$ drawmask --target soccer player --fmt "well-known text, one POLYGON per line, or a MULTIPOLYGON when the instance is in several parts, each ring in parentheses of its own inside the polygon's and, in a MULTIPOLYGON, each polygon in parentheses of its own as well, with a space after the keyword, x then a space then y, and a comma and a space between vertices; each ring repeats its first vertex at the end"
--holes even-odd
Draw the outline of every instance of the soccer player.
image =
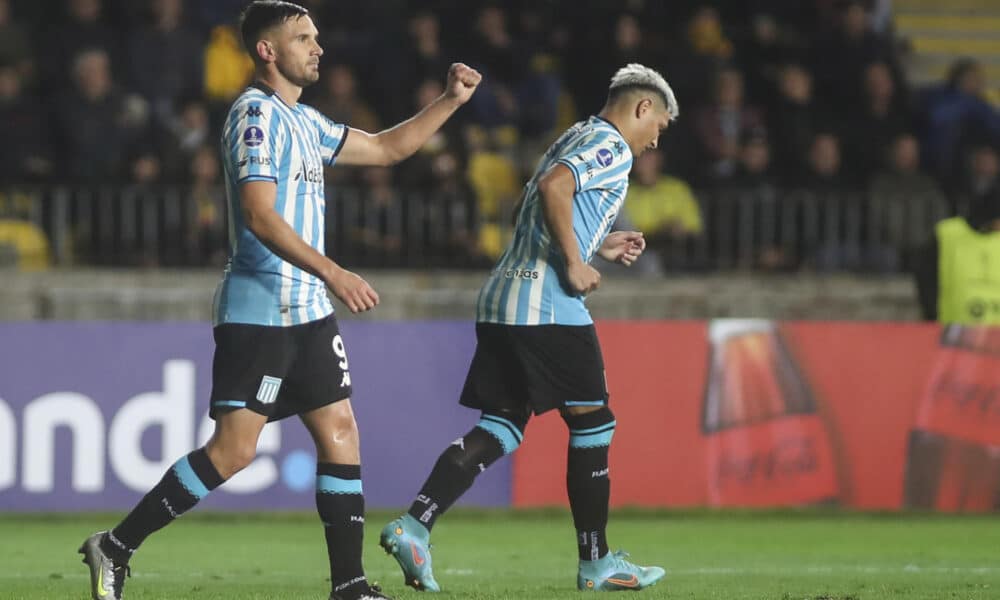
POLYGON ((366 600, 386 597, 367 582, 362 565, 363 504, 358 431, 350 403, 351 385, 348 359, 326 287, 353 312, 371 310, 380 298, 366 281, 324 256, 324 164, 390 165, 411 155, 473 94, 482 76, 459 62, 449 68, 446 92, 412 118, 376 135, 330 121, 313 109, 298 102, 304 87, 317 81, 322 50, 317 41, 318 31, 304 7, 282 1, 258 0, 247 6, 240 19, 244 43, 255 63, 255 82, 233 103, 224 126, 222 146, 229 205, 230 260, 215 296, 215 349, 210 413, 217 423, 209 443, 175 462, 161 480, 114 529, 90 536, 79 549, 90 569, 92 597, 96 600, 120 600, 131 556, 148 536, 174 520, 253 460, 259 435, 265 423, 298 414, 315 441, 317 454, 316 505, 325 530, 332 585, 331 600, 366 600))
POLYGON ((589 263, 594 256, 631 266, 646 247, 642 233, 631 231, 608 232, 624 200, 633 157, 657 146, 658 138, 678 114, 678 105, 670 85, 654 69, 631 63, 614 74, 602 112, 572 126, 547 150, 526 188, 518 209, 513 238, 479 293, 476 329, 477 345, 459 403, 482 412, 478 424, 443 451, 407 514, 387 524, 380 534, 380 545, 400 563, 406 584, 419 590, 438 591, 429 550, 429 535, 436 521, 472 484, 478 474, 519 446, 529 416, 557 408, 570 431, 566 480, 579 551, 578 589, 598 591, 633 590, 653 585, 666 574, 660 567, 640 567, 626 560, 624 552, 609 552, 605 533, 609 504, 608 449, 617 423, 608 404, 603 361, 592 320, 583 300, 600 285, 601 275, 589 263))

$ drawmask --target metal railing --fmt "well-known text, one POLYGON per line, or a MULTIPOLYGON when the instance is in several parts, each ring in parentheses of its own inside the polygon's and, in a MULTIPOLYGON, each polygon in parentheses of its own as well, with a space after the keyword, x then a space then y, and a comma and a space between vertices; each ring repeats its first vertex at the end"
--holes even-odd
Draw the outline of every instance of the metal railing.
MULTIPOLYGON (((664 270, 708 271, 712 270, 803 269, 862 272, 892 272, 906 269, 909 252, 932 234, 934 224, 965 205, 961 198, 948 203, 934 194, 883 196, 860 194, 823 194, 803 190, 777 193, 746 190, 721 192, 697 192, 704 230, 697 234, 665 240, 657 250, 664 270)), ((55 266, 221 266, 226 251, 224 194, 220 188, 199 191, 177 187, 45 187, 11 186, 0 188, 0 219, 32 224, 49 240, 51 261, 55 266)), ((494 257, 481 250, 510 235, 509 207, 495 220, 480 216, 473 198, 459 194, 424 194, 399 189, 375 198, 367 188, 329 188, 327 195, 327 252, 345 265, 371 267, 455 268, 489 266, 494 257)), ((16 251, 0 252, 0 259, 16 255, 16 251)), ((0 239, 0 246, 17 243, 0 239)))

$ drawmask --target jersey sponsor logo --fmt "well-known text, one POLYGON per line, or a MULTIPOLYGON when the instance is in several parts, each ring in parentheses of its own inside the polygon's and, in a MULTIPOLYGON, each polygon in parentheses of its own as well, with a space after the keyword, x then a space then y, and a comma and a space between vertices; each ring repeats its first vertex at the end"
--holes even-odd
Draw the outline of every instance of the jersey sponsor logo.
POLYGON ((262 117, 262 111, 260 107, 256 105, 252 105, 248 107, 246 114, 247 117, 262 117))
POLYGON ((269 404, 275 401, 283 379, 263 375, 261 383, 256 395, 257 400, 264 404, 269 404))
POLYGON ((243 134, 243 140, 246 146, 251 147, 256 147, 262 144, 264 140, 264 132, 260 127, 254 126, 248 126, 243 134))
POLYGON ((535 270, 517 269, 509 269, 504 272, 504 277, 508 279, 514 279, 519 278, 529 280, 538 280, 540 276, 539 271, 535 270))
POLYGON ((248 164, 252 166, 254 165, 267 166, 271 165, 271 157, 249 156, 251 157, 245 157, 238 162, 238 167, 241 168, 248 164))
POLYGON ((310 165, 304 161, 302 161, 299 171, 295 174, 294 179, 295 181, 304 180, 311 183, 322 183, 323 179, 323 172, 321 167, 314 164, 310 165))
POLYGON ((614 149, 618 154, 620 156, 624 154, 624 145, 621 140, 616 140, 613 144, 614 149))
POLYGON ((597 163, 603 167, 607 167, 610 166, 613 160, 613 155, 610 149, 602 148, 597 151, 596 155, 596 159, 597 163))

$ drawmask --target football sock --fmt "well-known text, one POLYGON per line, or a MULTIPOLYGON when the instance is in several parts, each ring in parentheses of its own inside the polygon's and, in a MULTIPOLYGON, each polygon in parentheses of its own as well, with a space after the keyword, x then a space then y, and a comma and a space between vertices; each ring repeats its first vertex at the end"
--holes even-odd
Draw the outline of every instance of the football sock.
POLYGON ((478 474, 484 471, 499 458, 516 450, 522 440, 526 419, 513 417, 508 413, 501 414, 484 412, 476 426, 463 437, 456 440, 441 454, 432 471, 409 510, 409 514, 431 530, 436 520, 463 494, 470 488, 478 474))
POLYGON ((361 465, 350 465, 326 463, 318 463, 317 468, 316 493, 317 512, 323 523, 330 567, 332 590, 338 597, 352 598, 368 588, 362 565, 362 547, 364 528, 364 500, 362 492, 361 465))
POLYGON ((610 488, 608 461, 609 447, 616 425, 613 414, 607 407, 584 414, 563 416, 570 430, 566 481, 571 510, 576 531, 580 560, 597 560, 608 553, 606 534, 610 488))
POLYGON ((118 526, 108 533, 101 542, 101 550, 118 564, 125 564, 138 547, 149 535, 167 525, 182 514, 194 507, 200 500, 224 481, 209 459, 203 447, 180 459, 166 472, 158 484, 151 489, 118 526))

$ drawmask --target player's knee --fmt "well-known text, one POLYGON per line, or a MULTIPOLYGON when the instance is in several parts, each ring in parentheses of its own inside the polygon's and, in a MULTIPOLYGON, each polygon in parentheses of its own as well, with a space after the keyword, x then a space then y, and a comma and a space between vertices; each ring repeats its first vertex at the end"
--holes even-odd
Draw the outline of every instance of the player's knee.
POLYGON ((338 445, 357 445, 360 437, 358 427, 352 412, 351 413, 337 415, 331 422, 331 430, 333 442, 338 445))
POLYGON ((490 413, 484 412, 476 427, 486 431, 498 440, 503 450, 504 455, 508 455, 514 452, 522 442, 524 430, 526 426, 526 420, 510 413, 490 413))
POLYGON ((596 448, 610 445, 616 426, 616 421, 613 413, 607 406, 599 409, 581 414, 562 414, 563 418, 570 430, 569 444, 571 448, 596 448))
POLYGON ((231 442, 223 444, 210 444, 206 446, 206 452, 222 479, 227 480, 249 465, 256 458, 256 441, 251 442, 231 442))

